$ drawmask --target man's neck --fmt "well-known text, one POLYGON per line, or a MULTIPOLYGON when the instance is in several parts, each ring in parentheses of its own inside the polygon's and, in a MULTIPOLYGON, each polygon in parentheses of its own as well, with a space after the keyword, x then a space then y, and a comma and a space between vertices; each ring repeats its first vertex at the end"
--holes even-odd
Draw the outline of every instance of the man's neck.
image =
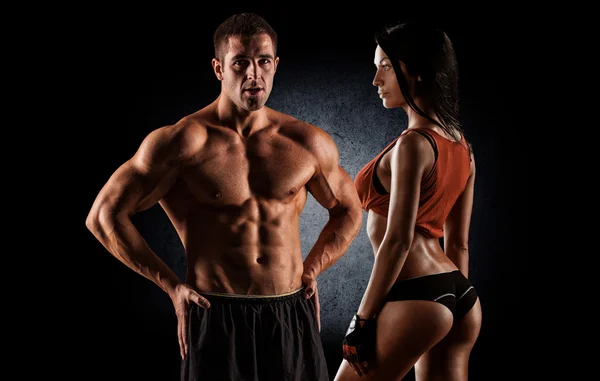
POLYGON ((265 106, 255 111, 250 111, 240 108, 229 100, 220 96, 216 101, 216 115, 221 125, 232 130, 237 132, 241 136, 246 138, 268 126, 267 110, 265 106))

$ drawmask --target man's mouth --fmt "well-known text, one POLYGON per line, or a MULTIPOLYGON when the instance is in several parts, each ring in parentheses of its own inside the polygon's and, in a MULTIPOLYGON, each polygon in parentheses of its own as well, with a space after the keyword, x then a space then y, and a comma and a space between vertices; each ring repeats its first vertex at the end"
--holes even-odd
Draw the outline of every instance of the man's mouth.
POLYGON ((255 95, 259 94, 262 90, 262 88, 256 87, 252 87, 254 88, 249 88, 244 90, 244 92, 246 92, 250 94, 251 95, 255 95))

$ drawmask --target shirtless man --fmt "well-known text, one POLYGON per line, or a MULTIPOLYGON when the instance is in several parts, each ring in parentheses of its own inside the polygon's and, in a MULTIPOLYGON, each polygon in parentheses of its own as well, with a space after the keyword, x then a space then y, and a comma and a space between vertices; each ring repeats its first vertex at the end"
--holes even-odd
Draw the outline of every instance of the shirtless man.
POLYGON ((360 229, 362 218, 360 203, 351 178, 339 165, 337 148, 331 137, 321 129, 264 106, 271 92, 278 63, 276 34, 265 20, 255 14, 238 14, 229 18, 218 27, 214 35, 215 57, 212 61, 215 75, 221 83, 221 94, 209 105, 171 125, 158 128, 147 135, 134 155, 114 172, 97 196, 86 220, 87 227, 110 253, 134 271, 152 281, 169 295, 178 319, 178 336, 182 361, 181 380, 300 380, 329 381, 320 335, 317 277, 343 255, 360 229), (187 259, 187 274, 184 282, 152 251, 130 219, 133 214, 150 208, 158 202, 165 211, 183 243, 187 259), (329 212, 329 219, 314 246, 303 262, 299 232, 299 219, 307 198, 307 191, 329 212))

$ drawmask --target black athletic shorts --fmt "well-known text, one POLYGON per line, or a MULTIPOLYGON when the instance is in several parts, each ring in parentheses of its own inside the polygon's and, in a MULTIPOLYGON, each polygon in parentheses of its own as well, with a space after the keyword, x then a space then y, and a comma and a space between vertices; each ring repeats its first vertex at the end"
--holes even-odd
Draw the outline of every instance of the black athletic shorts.
POLYGON ((180 381, 329 381, 326 362, 316 319, 315 308, 313 301, 302 296, 302 289, 288 294, 273 296, 250 296, 202 293, 212 304, 207 309, 191 304, 188 323, 188 352, 182 363, 180 381))

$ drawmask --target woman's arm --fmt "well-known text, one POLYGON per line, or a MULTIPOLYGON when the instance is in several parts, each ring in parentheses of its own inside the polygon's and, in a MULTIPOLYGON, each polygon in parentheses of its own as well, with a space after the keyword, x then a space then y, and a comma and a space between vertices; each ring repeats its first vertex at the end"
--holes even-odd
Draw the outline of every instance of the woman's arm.
POLYGON ((406 259, 413 241, 421 187, 421 182, 424 175, 434 165, 434 154, 430 143, 424 137, 417 133, 407 133, 398 139, 394 148, 392 149, 390 203, 386 231, 377 253, 369 282, 357 313, 363 319, 369 319, 375 317, 383 306, 385 298, 398 276, 406 259))

